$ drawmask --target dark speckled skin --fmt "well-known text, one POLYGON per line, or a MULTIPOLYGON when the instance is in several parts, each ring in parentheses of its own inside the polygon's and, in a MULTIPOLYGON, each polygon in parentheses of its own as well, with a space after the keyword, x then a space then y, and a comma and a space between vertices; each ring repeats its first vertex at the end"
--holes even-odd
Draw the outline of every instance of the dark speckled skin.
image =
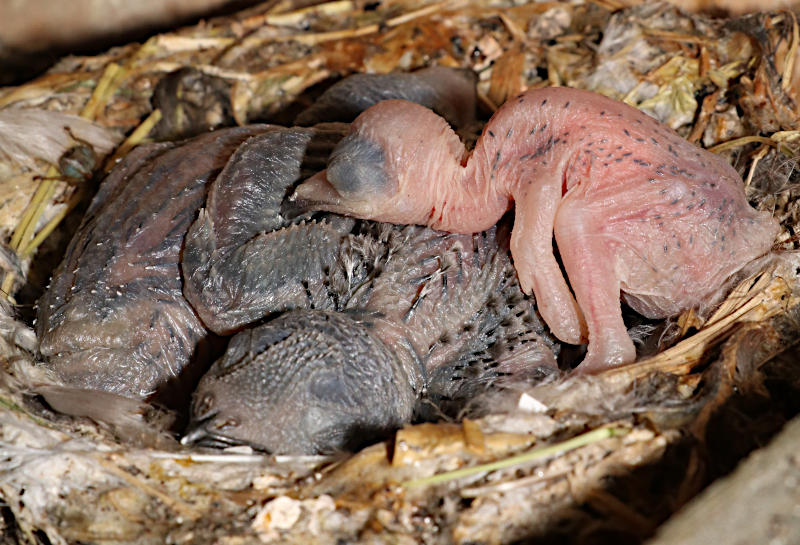
POLYGON ((581 371, 594 371, 633 361, 637 355, 622 318, 621 296, 636 310, 651 318, 671 316, 703 302, 746 263, 768 252, 779 227, 770 215, 750 208, 738 173, 722 159, 691 144, 644 113, 625 104, 591 92, 566 88, 546 88, 529 91, 505 103, 492 117, 470 155, 446 122, 428 109, 405 101, 385 101, 367 110, 351 124, 351 132, 334 152, 328 169, 299 186, 293 198, 312 209, 334 211, 362 218, 405 224, 418 224, 453 232, 476 232, 490 227, 514 204, 516 218, 510 247, 523 291, 535 293, 541 314, 555 336, 568 343, 589 342, 581 371), (553 252, 555 240, 569 285, 553 252))

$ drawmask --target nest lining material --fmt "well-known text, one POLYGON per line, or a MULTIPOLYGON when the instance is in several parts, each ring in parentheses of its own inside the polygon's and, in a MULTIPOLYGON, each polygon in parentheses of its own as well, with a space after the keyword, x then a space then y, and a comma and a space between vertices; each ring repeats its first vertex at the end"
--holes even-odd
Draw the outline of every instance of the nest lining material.
MULTIPOLYGON (((258 9, 125 46, 94 57, 70 57, 30 84, 0 90, 0 109, 29 108, 78 114, 106 129, 116 143, 129 136, 110 159, 98 145, 96 170, 105 170, 135 145, 150 138, 179 138, 219 123, 276 119, 313 99, 316 86, 353 72, 408 70, 433 63, 473 68, 479 75, 479 94, 486 114, 525 88, 559 84, 593 89, 644 109, 695 142, 729 156, 742 172, 749 198, 760 208, 773 211, 785 229, 778 242, 784 255, 740 283, 719 308, 686 313, 670 326, 674 345, 639 363, 589 378, 542 385, 518 395, 480 400, 493 414, 456 424, 425 424, 400 430, 392 441, 372 446, 349 458, 274 458, 243 452, 187 452, 158 430, 158 416, 138 406, 110 424, 60 415, 41 402, 41 395, 53 400, 32 362, 30 332, 4 309, 0 325, 4 363, 0 400, 0 484, 5 534, 20 542, 240 543, 353 541, 451 543, 502 543, 541 536, 577 543, 641 541, 715 474, 712 435, 720 433, 719 417, 733 401, 748 407, 757 426, 738 456, 775 431, 791 410, 753 409, 754 401, 777 395, 768 381, 779 381, 789 393, 800 389, 796 366, 774 357, 798 340, 796 282, 798 149, 800 145, 798 18, 788 11, 718 21, 684 14, 662 3, 623 9, 613 2, 548 2, 520 5, 469 1, 365 3, 341 0, 298 10, 285 6, 258 9), (204 76, 203 117, 193 119, 186 104, 151 105, 151 96, 170 71, 188 66, 204 76), (589 430, 606 430, 581 447, 566 450, 565 443, 589 430), (534 456, 508 467, 485 465, 523 453, 534 456), (544 459, 535 459, 546 445, 556 445, 544 459)), ((59 223, 88 185, 55 181, 58 172, 32 153, 29 161, 5 161, 0 168, 0 224, 24 266, 3 258, 6 292, 26 283, 16 298, 24 303, 25 289, 35 291, 36 269, 52 270, 42 253, 30 261, 41 241, 58 246, 59 223)))

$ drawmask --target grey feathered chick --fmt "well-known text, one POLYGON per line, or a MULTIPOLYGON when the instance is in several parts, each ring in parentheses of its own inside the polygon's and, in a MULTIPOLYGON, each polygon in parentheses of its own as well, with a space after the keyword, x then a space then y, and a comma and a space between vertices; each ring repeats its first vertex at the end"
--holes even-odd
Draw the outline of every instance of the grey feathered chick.
POLYGON ((353 448, 400 426, 411 418, 416 393, 408 388, 409 378, 393 352, 373 335, 371 323, 355 315, 322 311, 291 311, 264 325, 241 332, 232 339, 225 356, 214 364, 197 389, 193 409, 193 422, 183 439, 184 444, 198 443, 208 446, 225 446, 244 444, 273 453, 317 453, 353 448))

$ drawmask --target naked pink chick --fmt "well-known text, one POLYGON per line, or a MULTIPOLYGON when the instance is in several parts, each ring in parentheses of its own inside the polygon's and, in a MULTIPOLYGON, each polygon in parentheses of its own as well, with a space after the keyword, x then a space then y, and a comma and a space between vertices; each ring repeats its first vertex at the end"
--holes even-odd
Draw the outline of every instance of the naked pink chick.
POLYGON ((360 115, 332 155, 326 170, 302 183, 291 198, 310 209, 323 209, 366 219, 422 225, 451 232, 470 233, 488 229, 514 204, 516 214, 510 249, 523 291, 534 293, 540 313, 557 338, 571 344, 589 343, 580 371, 595 371, 634 361, 637 353, 623 323, 620 298, 644 316, 663 319, 699 304, 749 261, 768 252, 779 228, 772 216, 749 207, 738 173, 722 159, 685 141, 676 133, 635 108, 588 91, 564 88, 531 90, 504 104, 489 121, 470 155, 446 121, 429 110, 409 102, 392 100, 377 104, 360 115), (554 239, 569 282, 564 277, 554 254, 554 239))

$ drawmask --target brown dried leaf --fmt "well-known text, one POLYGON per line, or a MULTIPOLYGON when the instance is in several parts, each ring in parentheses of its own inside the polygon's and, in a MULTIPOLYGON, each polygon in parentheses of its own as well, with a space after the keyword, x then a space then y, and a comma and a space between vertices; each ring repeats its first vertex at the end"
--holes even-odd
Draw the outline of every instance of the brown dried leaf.
POLYGON ((505 52, 496 59, 492 68, 488 97, 494 104, 500 105, 523 91, 523 84, 522 77, 524 66, 524 57, 521 46, 518 46, 505 52))

